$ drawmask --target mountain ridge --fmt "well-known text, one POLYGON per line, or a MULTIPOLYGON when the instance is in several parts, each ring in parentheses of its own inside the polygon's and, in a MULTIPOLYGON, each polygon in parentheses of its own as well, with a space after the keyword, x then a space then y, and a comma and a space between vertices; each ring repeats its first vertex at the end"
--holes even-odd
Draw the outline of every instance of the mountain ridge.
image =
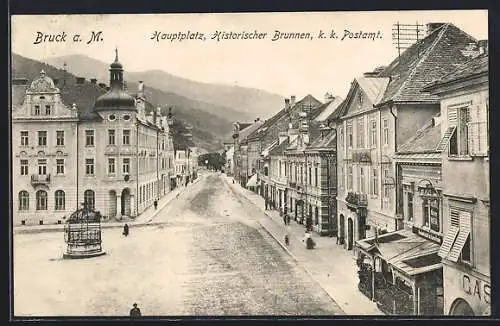
MULTIPOLYGON (((127 70, 124 62, 126 79, 132 82, 144 81, 146 87, 150 86, 162 91, 169 92, 184 96, 190 99, 219 106, 220 112, 212 112, 213 114, 223 116, 235 121, 252 120, 258 117, 263 118, 271 116, 274 111, 279 110, 283 102, 283 96, 256 88, 218 83, 207 83, 173 75, 160 69, 151 69, 143 71, 137 71, 127 70)), ((84 55, 79 54, 47 58, 43 61, 60 68, 67 62, 67 70, 78 76, 89 78, 96 78, 101 81, 108 82, 107 70, 110 64, 84 55)))

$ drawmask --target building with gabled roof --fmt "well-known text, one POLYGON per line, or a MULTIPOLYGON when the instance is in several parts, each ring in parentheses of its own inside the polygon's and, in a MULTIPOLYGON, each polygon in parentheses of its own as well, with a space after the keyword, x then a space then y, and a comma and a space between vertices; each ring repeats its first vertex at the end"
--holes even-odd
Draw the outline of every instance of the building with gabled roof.
POLYGON ((439 253, 443 263, 444 315, 468 316, 491 315, 491 241, 489 133, 489 59, 486 41, 480 41, 480 55, 459 66, 453 71, 427 86, 426 90, 440 99, 441 133, 438 148, 441 152, 442 166, 442 194, 440 228, 443 238, 439 253))

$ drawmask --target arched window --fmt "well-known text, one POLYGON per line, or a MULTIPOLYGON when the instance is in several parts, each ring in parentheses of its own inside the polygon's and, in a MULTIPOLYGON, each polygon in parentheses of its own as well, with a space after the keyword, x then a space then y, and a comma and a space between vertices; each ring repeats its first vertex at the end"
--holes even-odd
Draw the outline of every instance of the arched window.
POLYGON ((28 192, 23 190, 24 191, 20 191, 18 196, 19 200, 19 210, 29 210, 29 194, 28 192))
POLYGON ((93 210, 95 209, 95 192, 92 190, 86 190, 84 193, 84 203, 86 208, 93 210))
POLYGON ((39 210, 47 210, 47 192, 43 190, 38 190, 36 193, 36 209, 39 210))
POLYGON ((63 190, 57 190, 55 193, 55 210, 65 210, 65 194, 63 190))

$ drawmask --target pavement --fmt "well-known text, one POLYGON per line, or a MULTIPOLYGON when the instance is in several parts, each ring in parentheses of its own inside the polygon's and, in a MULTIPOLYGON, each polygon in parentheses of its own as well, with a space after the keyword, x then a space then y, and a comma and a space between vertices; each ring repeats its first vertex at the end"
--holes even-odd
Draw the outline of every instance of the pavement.
POLYGON ((230 177, 224 177, 231 188, 261 209, 267 217, 259 220, 262 226, 292 257, 295 261, 303 267, 306 271, 328 294, 340 307, 346 315, 384 315, 377 307, 375 302, 373 302, 359 291, 357 285, 357 268, 352 251, 347 251, 337 244, 334 237, 322 237, 313 232, 312 236, 316 244, 315 250, 307 250, 303 241, 305 230, 303 226, 291 220, 290 225, 285 226, 282 218, 277 210, 264 210, 265 204, 263 197, 242 187, 230 177), (288 246, 284 243, 285 234, 289 235, 290 242, 288 246))
MULTIPOLYGON (((157 209, 152 205, 145 210, 145 211, 135 218, 127 218, 120 221, 107 221, 101 223, 101 228, 123 228, 124 223, 126 223, 130 226, 137 227, 157 224, 153 220, 156 215, 167 205, 184 193, 184 191, 200 181, 205 176, 202 174, 198 174, 198 178, 186 186, 182 185, 174 189, 159 199, 157 209)), ((40 225, 18 226, 13 227, 13 234, 31 233, 52 232, 62 231, 64 228, 64 223, 62 224, 50 224, 40 225)))

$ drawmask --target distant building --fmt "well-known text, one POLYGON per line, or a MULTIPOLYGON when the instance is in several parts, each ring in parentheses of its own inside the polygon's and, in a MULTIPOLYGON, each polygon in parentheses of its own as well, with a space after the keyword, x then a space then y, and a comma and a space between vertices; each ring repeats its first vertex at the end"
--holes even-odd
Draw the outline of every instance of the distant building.
POLYGON ((110 89, 94 101, 96 96, 102 94, 102 88, 94 83, 86 84, 79 79, 76 86, 59 89, 51 78, 43 72, 29 85, 13 85, 12 125, 13 151, 13 170, 14 224, 25 224, 60 223, 83 203, 89 207, 100 211, 105 218, 135 217, 169 191, 169 166, 164 162, 171 154, 168 126, 161 126, 156 110, 151 121, 145 114, 146 101, 139 93, 136 99, 124 91, 123 66, 118 60, 118 51, 115 60, 110 66, 110 89))

